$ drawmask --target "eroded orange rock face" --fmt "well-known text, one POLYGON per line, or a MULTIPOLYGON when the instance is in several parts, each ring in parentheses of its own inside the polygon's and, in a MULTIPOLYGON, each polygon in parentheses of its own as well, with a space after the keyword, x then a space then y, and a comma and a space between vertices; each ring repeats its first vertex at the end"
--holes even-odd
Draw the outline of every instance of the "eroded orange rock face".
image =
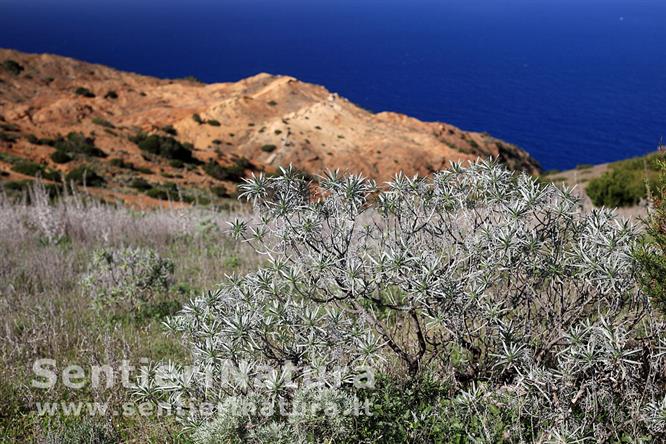
MULTIPOLYGON (((527 153, 514 146, 482 133, 466 132, 445 123, 428 123, 396 113, 371 113, 320 86, 301 82, 291 77, 261 74, 233 83, 204 84, 187 80, 165 80, 120 71, 59 56, 26 54, 10 50, 0 50, 0 63, 11 59, 24 68, 18 75, 0 67, 0 116, 5 136, 0 138, 0 153, 27 158, 64 173, 83 163, 92 164, 107 180, 106 187, 119 196, 137 194, 126 185, 137 176, 155 183, 167 181, 186 188, 206 189, 215 186, 233 189, 233 184, 208 176, 201 165, 181 166, 142 151, 129 138, 141 132, 158 134, 192 144, 194 157, 203 162, 213 161, 224 167, 244 158, 250 161, 242 164, 246 174, 252 169, 270 171, 289 163, 312 174, 329 168, 361 173, 383 182, 401 170, 408 174, 426 174, 446 167, 449 161, 471 160, 491 156, 499 157, 512 168, 537 173, 540 167, 527 153), (104 158, 79 156, 65 164, 55 164, 50 157, 54 147, 29 142, 42 138, 54 138, 72 132, 95 137, 95 145, 108 155, 104 158), (136 167, 133 171, 115 166, 110 159, 119 159, 136 167), (165 132, 168 127, 175 129, 175 135, 165 132)), ((0 158, 5 180, 25 178, 0 158)))

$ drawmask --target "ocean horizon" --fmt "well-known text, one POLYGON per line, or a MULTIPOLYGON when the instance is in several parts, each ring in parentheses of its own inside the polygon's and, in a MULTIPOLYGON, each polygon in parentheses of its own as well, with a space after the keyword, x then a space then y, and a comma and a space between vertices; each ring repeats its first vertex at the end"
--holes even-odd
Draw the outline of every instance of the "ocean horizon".
POLYGON ((0 47, 68 56, 142 74, 171 78, 194 76, 205 82, 233 81, 262 72, 287 75, 321 85, 372 111, 397 111, 423 120, 448 122, 467 130, 484 131, 524 148, 547 169, 561 169, 628 158, 654 151, 666 128, 666 2, 655 0, 478 0, 430 1, 326 0, 320 1, 284 0, 102 1, 4 0, 0 2, 0 47))

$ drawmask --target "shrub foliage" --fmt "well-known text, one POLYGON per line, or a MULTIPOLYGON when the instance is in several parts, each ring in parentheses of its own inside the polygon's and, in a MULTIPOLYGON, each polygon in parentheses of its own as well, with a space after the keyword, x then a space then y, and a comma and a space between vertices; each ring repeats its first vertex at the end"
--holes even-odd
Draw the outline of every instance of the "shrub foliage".
MULTIPOLYGON (((194 414, 190 419, 197 442, 296 442, 377 439, 382 426, 370 419, 359 421, 344 415, 330 415, 318 410, 287 416, 245 408, 249 405, 274 406, 283 403, 293 408, 312 402, 336 407, 338 414, 366 389, 350 383, 362 368, 400 376, 416 384, 429 374, 441 388, 426 407, 409 412, 433 417, 413 420, 414 427, 427 427, 480 442, 611 441, 640 436, 658 436, 666 426, 665 370, 666 338, 663 324, 653 318, 649 305, 636 286, 636 229, 606 209, 585 213, 571 192, 509 171, 490 160, 466 167, 456 164, 428 179, 398 175, 381 190, 367 178, 326 173, 315 186, 291 168, 274 177, 254 176, 241 186, 242 196, 254 205, 256 218, 233 222, 230 231, 266 257, 267 265, 251 275, 231 278, 218 289, 193 301, 167 325, 184 335, 197 367, 213 371, 213 387, 195 377, 182 378, 174 367, 164 372, 172 378, 166 387, 141 387, 140 394, 174 404, 205 400, 221 406, 212 419, 194 414), (314 388, 306 382, 311 373, 340 375, 336 384, 329 380, 314 388), (240 382, 224 377, 230 366, 243 377, 240 382), (273 370, 261 375, 266 365, 273 370)), ((403 433, 409 440, 428 441, 434 437, 423 429, 403 433)), ((388 409, 385 418, 392 418, 390 400, 379 397, 377 409, 388 409)))
POLYGON ((118 308, 127 309, 138 308, 143 304, 152 300, 155 296, 168 290, 172 282, 174 265, 171 261, 162 258, 153 250, 145 248, 126 248, 118 250, 103 249, 95 251, 87 273, 81 281, 81 286, 84 292, 91 297, 97 307, 102 308, 118 308))
POLYGON ((150 135, 144 133, 141 133, 129 139, 133 142, 143 151, 169 159, 178 160, 188 163, 199 163, 192 155, 193 145, 186 143, 181 143, 173 137, 165 136, 161 136, 156 134, 150 135))
POLYGON ((646 222, 647 229, 641 246, 638 251, 638 258, 642 266, 641 283, 646 292, 651 298, 654 305, 658 307, 661 312, 666 315, 666 161, 662 161, 660 165, 662 170, 660 181, 656 189, 656 196, 648 218, 646 222))

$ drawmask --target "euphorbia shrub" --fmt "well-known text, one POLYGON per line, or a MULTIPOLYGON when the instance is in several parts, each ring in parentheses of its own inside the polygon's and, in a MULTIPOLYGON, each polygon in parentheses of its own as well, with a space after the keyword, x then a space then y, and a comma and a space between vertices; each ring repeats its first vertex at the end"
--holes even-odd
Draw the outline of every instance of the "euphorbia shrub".
MULTIPOLYGON (((170 402, 205 399, 227 405, 252 400, 265 404, 283 401, 291 405, 312 389, 303 385, 307 375, 345 366, 341 383, 316 393, 341 405, 358 389, 347 383, 359 366, 397 373, 416 381, 426 372, 444 382, 450 391, 450 401, 432 400, 443 423, 455 419, 457 429, 486 442, 497 440, 497 409, 511 412, 499 436, 508 441, 575 439, 617 440, 662 431, 666 420, 663 382, 665 348, 663 326, 652 319, 649 304, 637 289, 633 251, 637 236, 635 228, 606 209, 585 212, 570 190, 542 184, 526 174, 514 174, 493 161, 482 161, 466 167, 458 164, 429 178, 398 176, 382 187, 358 175, 344 176, 329 172, 314 185, 291 168, 274 177, 255 176, 241 186, 241 197, 252 202, 257 215, 253 220, 233 222, 231 232, 265 256, 267 265, 252 275, 231 279, 218 290, 193 301, 169 326, 186 334, 195 363, 219 376, 229 363, 255 383, 222 383, 211 389, 197 383, 176 383, 159 393, 170 402), (261 365, 276 369, 263 378, 255 378, 261 365), (288 362, 294 368, 287 375, 281 370, 288 362)), ((339 439, 340 430, 353 435, 352 421, 337 422, 322 413, 316 430, 305 429, 298 416, 260 415, 256 412, 231 415, 229 407, 221 407, 215 420, 193 415, 200 441, 238 439, 261 441, 270 432, 293 441, 339 439)))

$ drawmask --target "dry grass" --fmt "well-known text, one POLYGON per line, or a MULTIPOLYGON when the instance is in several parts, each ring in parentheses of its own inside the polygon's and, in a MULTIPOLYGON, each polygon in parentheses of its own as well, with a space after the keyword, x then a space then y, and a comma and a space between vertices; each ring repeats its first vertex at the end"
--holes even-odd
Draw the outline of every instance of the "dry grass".
POLYGON ((42 190, 38 189, 18 204, 0 196, 0 426, 0 442, 72 442, 84 436, 91 442, 158 442, 182 440, 172 419, 114 417, 90 419, 38 416, 35 411, 35 402, 53 400, 108 401, 116 407, 127 401, 129 395, 122 387, 70 390, 59 384, 51 391, 31 388, 33 362, 39 358, 56 359, 59 373, 69 362, 84 366, 107 364, 117 367, 124 358, 137 363, 139 358, 180 360, 187 361, 188 357, 176 338, 165 335, 161 323, 163 318, 179 309, 182 303, 200 291, 212 288, 228 273, 245 271, 256 268, 259 258, 226 238, 226 221, 232 217, 228 212, 211 209, 169 210, 141 212, 101 205, 78 196, 68 196, 51 205, 42 190), (95 311, 88 296, 81 291, 79 283, 93 251, 100 247, 117 248, 127 246, 148 246, 175 263, 175 285, 144 312, 109 317, 95 311))

